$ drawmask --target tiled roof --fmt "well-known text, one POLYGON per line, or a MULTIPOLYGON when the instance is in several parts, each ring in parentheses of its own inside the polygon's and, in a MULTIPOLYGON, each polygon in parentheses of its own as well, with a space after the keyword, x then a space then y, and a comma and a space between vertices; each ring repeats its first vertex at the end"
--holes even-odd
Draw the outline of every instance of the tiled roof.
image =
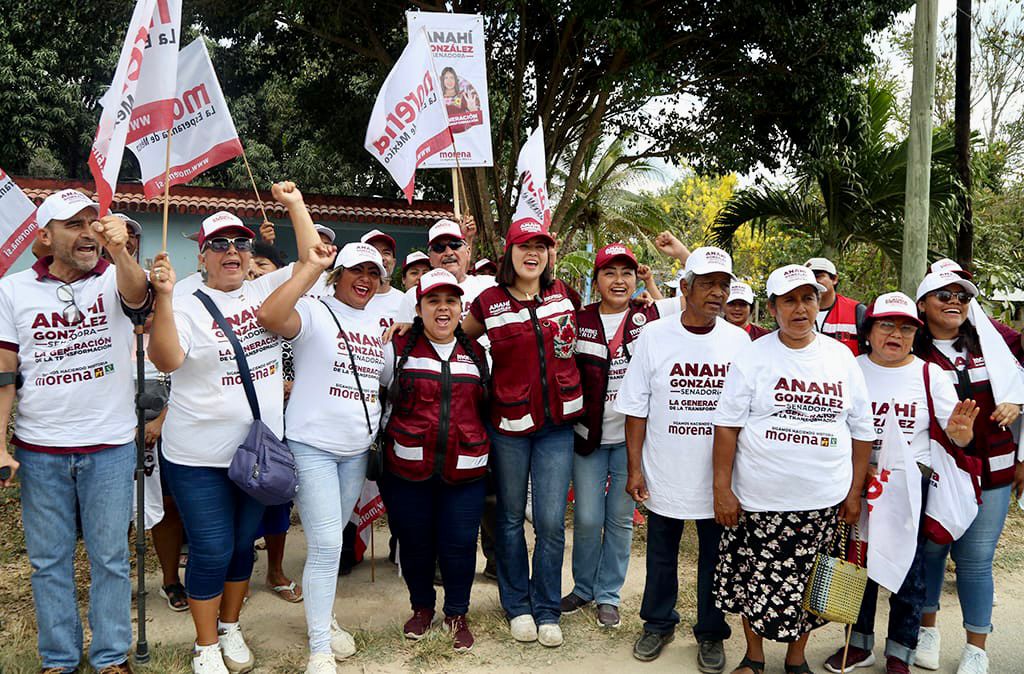
MULTIPOLYGON (((405 201, 390 199, 350 197, 315 194, 304 194, 305 201, 313 219, 317 221, 430 226, 439 219, 455 217, 447 202, 415 201, 410 206, 405 201)), ((185 186, 172 186, 170 193, 170 209, 171 213, 205 216, 224 209, 244 219, 261 218, 260 208, 253 191, 185 186)), ((93 197, 93 183, 77 180, 42 179, 12 176, 14 180, 37 205, 49 195, 61 189, 73 188, 93 197)), ((163 203, 162 198, 148 199, 144 197, 141 184, 118 183, 111 207, 114 211, 162 213, 163 203)), ((260 196, 268 217, 278 219, 287 217, 286 209, 273 200, 269 192, 261 192, 260 196)))

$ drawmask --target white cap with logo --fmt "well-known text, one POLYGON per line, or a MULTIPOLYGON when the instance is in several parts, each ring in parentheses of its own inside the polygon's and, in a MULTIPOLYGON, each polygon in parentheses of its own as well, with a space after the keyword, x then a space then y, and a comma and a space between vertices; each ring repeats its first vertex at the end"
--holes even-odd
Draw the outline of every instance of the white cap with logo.
POLYGON ((754 305, 754 294, 752 288, 746 283, 739 281, 734 281, 730 287, 730 293, 726 303, 730 303, 736 301, 743 301, 750 305, 754 305))
POLYGON ((428 236, 428 245, 438 238, 446 236, 462 240, 464 239, 461 228, 458 224, 451 220, 447 219, 440 219, 429 229, 428 236))
POLYGON ((460 296, 464 294, 463 289, 459 285, 455 276, 446 270, 437 268, 423 274, 419 279, 416 289, 416 294, 417 300, 435 290, 442 288, 446 288, 455 294, 460 296))
POLYGON ((410 266, 417 263, 425 263, 429 266, 430 263, 429 256, 422 252, 418 251, 413 251, 407 255, 402 268, 403 272, 410 266))
POLYGON ((52 220, 67 220, 85 208, 93 208, 99 214, 99 205, 91 199, 80 192, 72 189, 64 189, 47 197, 38 208, 36 216, 36 221, 39 228, 46 227, 52 220))
POLYGON ((971 272, 964 270, 962 266, 954 260, 947 258, 943 258, 931 264, 929 268, 929 272, 934 272, 949 271, 969 280, 973 279, 973 275, 971 272))
POLYGON ((870 318, 907 318, 916 325, 921 326, 922 322, 918 316, 916 305, 912 299, 901 292, 896 291, 883 294, 877 297, 868 309, 866 316, 870 318))
POLYGON ((329 243, 334 244, 336 237, 336 232, 332 229, 326 226, 319 223, 314 223, 314 228, 317 233, 325 236, 329 239, 329 243))
POLYGON ((732 263, 731 256, 725 251, 716 247, 700 247, 692 251, 685 264, 685 273, 692 273, 696 275, 702 275, 714 273, 726 273, 734 282, 736 278, 732 271, 732 263))
POLYGON ((916 300, 920 300, 927 294, 953 284, 959 285, 967 291, 974 297, 979 296, 979 290, 971 281, 964 278, 952 271, 941 271, 927 274, 919 285, 916 296, 916 300))
POLYGON ((804 266, 808 268, 813 272, 825 272, 832 276, 837 276, 837 269, 833 262, 826 258, 820 257, 815 257, 808 260, 804 266))
POLYGON ((774 270, 769 276, 766 283, 766 290, 768 297, 781 296, 803 285, 809 285, 813 287, 819 292, 825 292, 825 287, 818 283, 811 268, 794 264, 789 264, 774 270))
POLYGON ((335 260, 334 267, 336 269, 340 267, 346 268, 351 268, 363 263, 369 262, 375 264, 378 268, 382 277, 386 275, 386 272, 380 252, 373 246, 362 242, 351 242, 342 247, 335 260))
POLYGON ((219 211, 204 219, 198 234, 197 241, 200 248, 202 249, 207 239, 217 233, 225 230, 236 229, 243 231, 250 239, 255 237, 254 232, 246 226, 238 217, 227 211, 219 211))

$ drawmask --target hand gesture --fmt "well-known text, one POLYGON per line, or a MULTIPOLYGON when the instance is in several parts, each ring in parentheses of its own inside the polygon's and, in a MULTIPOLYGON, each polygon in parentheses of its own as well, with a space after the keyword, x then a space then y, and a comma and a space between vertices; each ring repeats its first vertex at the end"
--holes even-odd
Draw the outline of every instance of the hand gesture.
POLYGON ((1021 411, 1021 405, 1014 403, 1000 403, 995 408, 990 419, 1005 428, 1013 424, 1020 415, 1021 411))
POLYGON ((638 266, 636 273, 637 278, 642 281, 647 285, 651 285, 653 281, 653 275, 650 266, 643 264, 638 266))
POLYGON ((714 488, 714 503, 715 521, 722 526, 729 527, 733 527, 737 526, 740 513, 741 513, 741 505, 731 488, 727 487, 722 489, 714 488))
POLYGON ((101 245, 106 248, 111 257, 115 257, 124 251, 128 238, 126 222, 119 217, 112 215, 108 215, 91 223, 90 228, 101 245))
POLYGON ((637 306, 645 308, 653 304, 655 301, 651 294, 646 290, 644 290, 631 301, 637 306))
POLYGON ((301 193, 293 181, 285 181, 284 182, 274 183, 271 190, 273 198, 286 207, 289 208, 303 204, 303 198, 301 193))
POLYGON ((402 336, 412 327, 412 323, 402 323, 397 322, 388 327, 383 335, 382 342, 386 344, 392 340, 395 335, 402 336))
POLYGON ((658 234, 655 238, 655 245, 659 251, 668 256, 676 259, 683 260, 689 255, 690 251, 675 235, 666 230, 658 234))
POLYGON ((642 471, 631 471, 628 476, 625 490, 637 504, 644 502, 649 498, 649 494, 642 471))
POLYGON ((322 271, 327 270, 332 264, 337 253, 337 246, 321 243, 310 248, 309 250, 307 262, 317 267, 322 271))
POLYGON ((171 295, 176 281, 175 273, 169 261, 167 252, 161 252, 155 257, 150 273, 150 282, 155 292, 159 295, 171 295))
POLYGON ((475 220, 471 214, 463 213, 460 220, 460 228, 464 238, 468 241, 472 241, 474 239, 477 232, 477 227, 475 223, 475 220))
POLYGON ((973 425, 980 411, 975 402, 971 398, 957 403, 950 416, 945 430, 948 437, 959 447, 966 447, 973 438, 973 425))
POLYGON ((6 449, 0 447, 0 468, 9 468, 11 472, 9 476, 5 479, 0 481, 0 487, 8 487, 13 485, 15 476, 20 465, 6 449))
POLYGON ((265 221, 260 225, 259 232, 260 238, 267 243, 273 245, 276 239, 276 235, 273 222, 265 221))

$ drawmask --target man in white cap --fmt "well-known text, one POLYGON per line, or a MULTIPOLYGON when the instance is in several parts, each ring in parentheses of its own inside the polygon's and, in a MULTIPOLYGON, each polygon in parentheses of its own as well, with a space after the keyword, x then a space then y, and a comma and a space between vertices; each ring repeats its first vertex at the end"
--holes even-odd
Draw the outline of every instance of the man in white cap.
POLYGON ((752 288, 746 283, 739 281, 734 281, 730 287, 730 292, 724 312, 724 318, 729 322, 745 330, 752 341, 771 332, 771 331, 750 322, 751 315, 754 302, 754 294, 752 288))
POLYGON ((696 638, 699 644, 698 665, 701 672, 722 672, 726 664, 723 641, 732 634, 722 611, 714 605, 713 581, 722 527, 715 523, 712 495, 712 415, 730 363, 751 342, 744 331, 720 318, 734 278, 731 258, 723 249, 702 246, 688 255, 681 290, 686 299, 686 309, 678 319, 667 318, 648 324, 634 344, 633 354, 614 405, 617 411, 625 414, 628 473, 626 489, 637 503, 644 503, 649 511, 646 559, 646 580, 640 614, 644 622, 643 633, 634 644, 633 656, 642 661, 654 660, 673 638, 680 617, 675 609, 678 591, 678 551, 685 520, 695 520, 699 543, 696 638))
POLYGON ((817 282, 826 289, 819 296, 819 311, 816 318, 816 323, 818 331, 841 342, 849 348, 855 355, 859 355, 858 326, 862 324, 867 308, 865 304, 839 294, 837 290, 840 280, 835 264, 827 258, 817 257, 808 260, 804 266, 810 269, 814 274, 817 282))
MULTIPOLYGON (((131 646, 131 589, 127 535, 132 506, 136 422, 132 378, 133 330, 129 310, 148 310, 149 293, 145 274, 129 251, 126 221, 112 214, 98 219, 99 206, 80 192, 65 189, 46 198, 36 213, 40 239, 51 251, 30 269, 0 279, 0 426, 7 428, 15 398, 19 401, 13 439, 14 457, 0 437, 0 465, 20 475, 22 516, 26 546, 32 568, 32 585, 38 629, 38 645, 43 671, 78 671, 84 634, 75 600, 74 558, 76 539, 76 511, 80 513, 83 537, 89 555, 91 574, 89 620, 92 637, 88 658, 95 671, 132 672, 126 656, 131 646), (101 258, 101 247, 106 248, 114 265, 101 258)), ((13 475, 0 482, 0 487, 13 484, 13 475)))
POLYGON ((374 229, 362 236, 360 240, 375 247, 381 255, 387 273, 382 276, 380 285, 376 293, 367 306, 366 310, 379 315, 382 332, 391 326, 398 315, 404 298, 404 292, 392 286, 391 279, 396 265, 397 245, 393 237, 378 229, 374 229))

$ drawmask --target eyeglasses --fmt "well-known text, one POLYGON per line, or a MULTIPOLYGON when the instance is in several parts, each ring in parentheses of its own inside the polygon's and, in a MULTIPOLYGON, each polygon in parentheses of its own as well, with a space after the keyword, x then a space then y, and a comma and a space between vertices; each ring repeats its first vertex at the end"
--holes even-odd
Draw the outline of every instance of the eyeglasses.
POLYGON ((901 324, 891 321, 882 320, 874 323, 882 333, 886 335, 890 335, 898 331, 901 336, 909 339, 914 337, 917 331, 917 327, 910 324, 901 324))
POLYGON ((466 245, 464 241, 455 239, 444 242, 439 242, 430 244, 430 248, 433 252, 441 254, 449 247, 452 251, 456 251, 466 245))
POLYGON ((228 251, 233 244, 237 252, 249 252, 253 250, 253 239, 246 237, 237 237, 233 238, 221 237, 216 237, 206 241, 204 245, 204 250, 211 250, 217 253, 224 253, 228 251))
POLYGON ((943 303, 949 303, 951 299, 956 298, 960 304, 965 305, 969 303, 973 296, 969 293, 964 291, 959 291, 955 292, 944 289, 933 292, 933 296, 943 303))
POLYGON ((83 318, 83 313, 76 304, 74 290, 70 284, 64 283, 56 288, 56 294, 59 301, 65 304, 61 314, 67 323, 72 324, 80 322, 83 318))

